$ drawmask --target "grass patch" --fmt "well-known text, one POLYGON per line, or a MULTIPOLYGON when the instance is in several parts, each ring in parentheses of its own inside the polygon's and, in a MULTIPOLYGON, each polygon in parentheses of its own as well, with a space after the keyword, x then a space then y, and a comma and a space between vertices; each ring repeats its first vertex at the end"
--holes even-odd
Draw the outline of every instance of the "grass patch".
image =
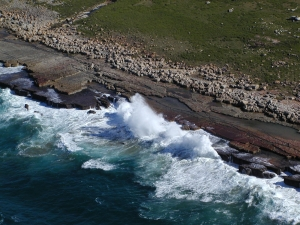
POLYGON ((51 1, 41 0, 31 0, 32 3, 46 6, 47 7, 58 12, 62 18, 65 18, 70 17, 91 7, 95 5, 103 3, 106 0, 55 0, 51 1))
MULTIPOLYGON (((184 61, 189 64, 196 65, 207 63, 213 63, 219 65, 229 64, 233 70, 248 74, 263 81, 287 80, 300 81, 300 67, 299 63, 300 51, 300 22, 293 22, 286 19, 300 12, 288 10, 298 7, 297 0, 288 0, 284 1, 278 0, 252 1, 238 1, 232 0, 212 1, 207 5, 206 1, 192 0, 119 0, 114 3, 106 6, 95 12, 88 18, 78 21, 79 29, 87 35, 92 37, 109 35, 124 36, 127 42, 139 42, 149 51, 153 51, 174 61, 184 61), (234 9, 230 13, 229 9, 234 9)), ((64 7, 58 5, 56 10, 64 15, 77 12, 83 7, 87 7, 100 1, 65 1, 64 7)))

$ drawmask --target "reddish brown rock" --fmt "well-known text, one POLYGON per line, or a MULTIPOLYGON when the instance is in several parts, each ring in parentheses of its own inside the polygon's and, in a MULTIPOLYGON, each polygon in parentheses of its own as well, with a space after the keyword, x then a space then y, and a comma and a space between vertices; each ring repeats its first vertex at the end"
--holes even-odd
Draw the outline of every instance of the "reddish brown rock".
POLYGON ((255 154, 259 152, 260 152, 260 150, 258 146, 253 145, 249 143, 243 143, 235 141, 231 141, 230 143, 229 141, 229 146, 233 148, 237 149, 241 151, 250 153, 255 154))

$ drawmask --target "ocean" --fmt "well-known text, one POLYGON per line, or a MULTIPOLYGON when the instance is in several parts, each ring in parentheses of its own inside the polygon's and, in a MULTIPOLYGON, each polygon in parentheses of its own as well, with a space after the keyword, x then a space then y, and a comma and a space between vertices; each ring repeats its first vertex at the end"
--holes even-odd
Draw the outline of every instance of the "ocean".
MULTIPOLYGON (((28 98, 15 95, 8 89, 0 89, 0 224, 28 224, 32 225, 53 224, 85 224, 89 225, 98 224, 185 224, 300 224, 300 190, 284 185, 282 177, 277 176, 271 180, 260 179, 238 173, 236 165, 222 161, 213 148, 227 148, 227 141, 211 135, 202 130, 192 131, 184 131, 174 122, 165 121, 162 115, 158 115, 147 105, 139 94, 132 97, 131 103, 121 100, 107 109, 97 110, 97 114, 87 114, 86 110, 52 108, 43 103, 28 98), (29 105, 29 112, 24 107, 25 103, 29 105)), ((23 67, 11 68, 0 67, 0 75, 19 72, 23 67)))

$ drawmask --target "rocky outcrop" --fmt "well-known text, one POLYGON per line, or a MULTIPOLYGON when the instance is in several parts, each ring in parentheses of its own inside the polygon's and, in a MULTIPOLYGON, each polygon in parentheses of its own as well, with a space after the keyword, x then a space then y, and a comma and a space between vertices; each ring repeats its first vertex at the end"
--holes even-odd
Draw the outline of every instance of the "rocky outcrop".
POLYGON ((97 100, 100 105, 106 107, 104 108, 108 108, 111 104, 110 101, 106 95, 101 96, 103 97, 97 98, 97 100))
MULTIPOLYGON (((77 53, 85 55, 92 61, 88 66, 89 69, 98 72, 99 68, 97 64, 97 59, 103 59, 114 68, 120 70, 139 76, 145 76, 156 82, 173 83, 179 86, 204 95, 214 97, 215 101, 235 106, 240 108, 246 112, 262 113, 276 121, 284 121, 291 123, 300 124, 300 106, 295 100, 295 96, 288 99, 295 102, 294 104, 279 102, 276 95, 266 92, 267 84, 258 84, 254 82, 246 75, 241 75, 237 76, 229 72, 229 66, 219 67, 210 64, 197 67, 189 67, 181 63, 167 61, 163 58, 159 58, 155 54, 143 52, 136 48, 132 47, 126 47, 114 39, 105 40, 89 39, 81 36, 76 27, 67 22, 61 26, 57 28, 52 27, 58 20, 57 14, 42 7, 32 7, 23 3, 17 6, 15 1, 1 10, 1 19, 0 26, 4 27, 14 32, 18 37, 30 42, 37 41, 57 50, 68 53, 77 53)), ((49 84, 45 78, 36 74, 36 81, 38 85, 44 86, 49 84)), ((80 85, 71 92, 73 93, 80 90, 80 85)), ((297 95, 297 91, 300 87, 295 88, 295 95, 297 95)))
MULTIPOLYGON (((94 85, 102 84, 107 88, 116 92, 128 98, 136 92, 143 93, 147 96, 155 96, 159 98, 172 97, 184 103, 195 112, 204 112, 204 117, 213 117, 217 115, 209 114, 210 110, 208 106, 213 99, 223 105, 240 107, 244 112, 264 114, 275 121, 282 121, 299 124, 299 105, 296 98, 288 98, 289 102, 276 100, 278 96, 266 91, 268 84, 258 84, 245 75, 235 75, 230 72, 228 64, 221 68, 211 64, 192 68, 181 63, 171 62, 150 53, 142 52, 138 49, 124 46, 113 39, 107 40, 98 40, 82 37, 75 26, 67 24, 57 28, 52 27, 57 21, 57 16, 40 7, 37 11, 32 10, 25 16, 23 8, 2 8, 0 25, 14 32, 19 37, 29 42, 36 41, 57 50, 67 53, 79 53, 78 59, 85 60, 72 61, 69 57, 44 60, 44 64, 40 65, 30 58, 31 63, 27 63, 27 67, 35 83, 39 88, 32 85, 25 87, 12 82, 18 78, 13 76, 7 77, 6 83, 0 80, 0 85, 11 88, 19 95, 32 97, 46 102, 54 107, 89 109, 93 107, 97 109, 101 106, 106 107, 118 100, 118 96, 103 96, 94 85), (103 61, 114 69, 103 69, 103 61), (37 19, 36 14, 46 12, 44 17, 37 19), (59 98, 54 93, 54 89, 59 91, 59 98)), ((215 121, 211 118, 207 119, 202 118, 192 122, 184 117, 175 117, 175 121, 182 125, 182 129, 191 130, 202 128, 211 133, 232 141, 231 146, 243 151, 254 153, 259 155, 240 153, 232 148, 216 150, 225 161, 237 163, 248 174, 266 178, 274 177, 272 171, 278 174, 285 170, 298 174, 297 165, 290 164, 283 160, 282 163, 273 162, 270 158, 262 157, 260 150, 267 149, 282 155, 294 158, 299 157, 298 141, 282 140, 276 137, 268 138, 262 134, 252 133, 248 130, 242 130, 233 125, 215 121)), ((16 65, 11 61, 7 61, 7 66, 16 65)), ((180 115, 181 109, 175 112, 180 115)), ((191 114, 190 110, 186 115, 191 114)), ((174 111, 172 107, 169 111, 174 111)))
MULTIPOLYGON (((30 97, 33 99, 41 101, 46 103, 50 106, 58 108, 77 108, 85 110, 92 108, 100 108, 96 106, 100 105, 99 104, 98 99, 101 99, 102 105, 104 107, 108 107, 111 103, 108 97, 103 97, 104 95, 99 91, 104 89, 101 84, 96 83, 92 83, 88 85, 81 91, 71 95, 56 92, 55 90, 49 87, 39 87, 35 86, 34 82, 30 79, 26 73, 19 73, 11 75, 12 74, 4 75, 0 75, 0 87, 8 87, 15 91, 15 94, 23 96, 30 97)), ((91 110, 86 113, 91 114, 95 112, 95 110, 91 110)), ((29 111, 29 105, 25 104, 25 108, 29 111)))
POLYGON ((297 175, 287 176, 285 176, 283 177, 284 181, 285 184, 296 187, 296 188, 300 188, 300 176, 298 173, 297 175))
POLYGON ((257 156, 252 154, 246 153, 241 153, 234 149, 230 148, 223 149, 216 148, 217 153, 220 155, 223 160, 228 162, 232 162, 238 165, 239 165, 239 171, 244 173, 250 175, 256 176, 262 178, 268 178, 269 175, 263 175, 263 171, 264 172, 268 170, 279 175, 283 172, 286 171, 286 166, 290 163, 286 160, 280 160, 280 162, 273 162, 272 164, 272 159, 271 157, 267 157, 264 155, 257 156), (256 172, 251 172, 251 170, 255 171, 257 169, 261 171, 260 173, 256 172))
POLYGON ((253 163, 249 164, 244 164, 239 166, 239 172, 245 174, 253 176, 260 178, 265 178, 269 179, 275 177, 275 174, 273 173, 268 172, 266 167, 262 165, 253 163))
POLYGON ((254 154, 259 152, 260 150, 258 146, 253 145, 249 143, 242 143, 235 141, 231 141, 230 143, 229 141, 229 146, 231 147, 239 150, 242 151, 254 154))
POLYGON ((240 152, 236 150, 231 148, 225 148, 227 149, 221 148, 215 148, 215 149, 218 154, 222 159, 223 160, 227 162, 232 162, 232 155, 235 154, 239 153, 240 152))
POLYGON ((287 172, 294 174, 300 174, 300 162, 296 161, 290 161, 289 164, 285 169, 287 172))
POLYGON ((19 66, 19 62, 16 60, 7 60, 9 61, 5 61, 3 65, 5 67, 15 67, 19 66))
POLYGON ((89 110, 88 109, 87 114, 96 114, 96 111, 94 110, 89 110))

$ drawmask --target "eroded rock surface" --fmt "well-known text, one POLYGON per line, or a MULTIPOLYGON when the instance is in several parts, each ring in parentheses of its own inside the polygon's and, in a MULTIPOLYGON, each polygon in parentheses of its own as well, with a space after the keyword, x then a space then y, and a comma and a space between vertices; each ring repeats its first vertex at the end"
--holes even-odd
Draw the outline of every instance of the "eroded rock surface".
MULTIPOLYGON (((245 112, 256 113, 255 119, 272 122, 273 120, 277 122, 281 121, 293 124, 300 124, 300 105, 298 96, 287 96, 288 102, 284 101, 278 101, 276 95, 266 91, 267 89, 267 84, 257 84, 245 74, 238 76, 230 72, 228 66, 218 67, 211 64, 194 67, 188 67, 182 63, 174 62, 168 62, 163 58, 159 57, 152 53, 145 53, 134 47, 127 47, 121 43, 114 39, 104 40, 91 39, 83 37, 74 25, 70 25, 71 20, 67 20, 66 23, 55 28, 52 26, 59 22, 57 14, 43 7, 33 7, 20 0, 7 1, 0 7, 1 13, 0 27, 3 27, 14 32, 16 36, 30 42, 40 42, 47 46, 62 52, 69 53, 78 53, 86 56, 89 60, 86 65, 89 69, 97 72, 100 71, 98 80, 111 89, 116 89, 113 80, 101 79, 101 69, 103 60, 113 68, 141 77, 145 76, 158 83, 173 83, 180 87, 185 88, 194 93, 212 97, 217 102, 237 107, 245 112)), ((81 80, 82 76, 77 74, 72 67, 65 66, 69 63, 66 59, 54 64, 52 61, 51 74, 47 71, 41 71, 33 75, 38 86, 55 85, 56 89, 68 94, 82 90, 80 83, 85 83, 86 79, 81 80), (78 80, 76 85, 69 86, 67 80, 72 79, 78 80)), ((223 110, 222 113, 237 117, 251 117, 247 114, 223 110)), ((199 111, 199 104, 186 103, 193 111, 199 111)), ((293 85, 296 92, 300 89, 300 85, 294 82, 284 85, 293 85)), ((210 110, 220 113, 217 107, 210 110)), ((125 88, 119 87, 121 93, 125 88)), ((46 62, 51 65, 51 61, 46 62)), ((37 71, 34 67, 32 70, 37 71)), ((129 82, 126 86, 130 86, 129 82)))
MULTIPOLYGON (((263 131, 258 128, 249 126, 244 120, 231 117, 243 118, 283 124, 293 126, 299 129, 300 108, 296 98, 292 98, 279 102, 274 94, 266 91, 266 86, 257 84, 250 80, 247 76, 237 77, 229 71, 227 66, 220 68, 213 65, 203 65, 191 68, 181 63, 166 62, 163 58, 156 57, 151 54, 141 53, 138 49, 132 48, 128 49, 113 40, 103 42, 82 37, 74 26, 67 24, 57 28, 50 28, 57 20, 57 15, 43 8, 31 9, 29 5, 13 6, 8 1, 5 5, 0 7, 1 13, 0 27, 4 27, 27 42, 19 41, 4 31, 0 30, 0 60, 7 66, 25 65, 30 78, 24 73, 0 77, 0 85, 14 90, 16 94, 30 97, 45 102, 54 107, 89 109, 90 108, 108 107, 121 96, 129 98, 137 92, 143 94, 150 105, 158 112, 163 113, 168 120, 173 120, 182 125, 182 129, 193 130, 201 128, 213 134, 230 141, 232 147, 255 154, 240 153, 231 148, 225 149, 215 148, 224 161, 233 161, 241 166, 241 170, 250 175, 266 178, 271 178, 273 173, 266 170, 279 174, 283 171, 287 171, 297 174, 299 170, 297 163, 291 163, 288 158, 300 159, 300 138, 296 135, 286 136, 263 131), (263 156, 261 150, 267 150, 285 157, 278 160, 273 157, 263 156), (105 97, 101 92, 112 94, 116 97, 105 97), (40 13, 44 13, 44 17, 39 17, 40 13)), ((294 187, 298 182, 296 178, 286 178, 289 183, 293 182, 294 187)), ((282 128, 278 125, 277 129, 282 128)))

